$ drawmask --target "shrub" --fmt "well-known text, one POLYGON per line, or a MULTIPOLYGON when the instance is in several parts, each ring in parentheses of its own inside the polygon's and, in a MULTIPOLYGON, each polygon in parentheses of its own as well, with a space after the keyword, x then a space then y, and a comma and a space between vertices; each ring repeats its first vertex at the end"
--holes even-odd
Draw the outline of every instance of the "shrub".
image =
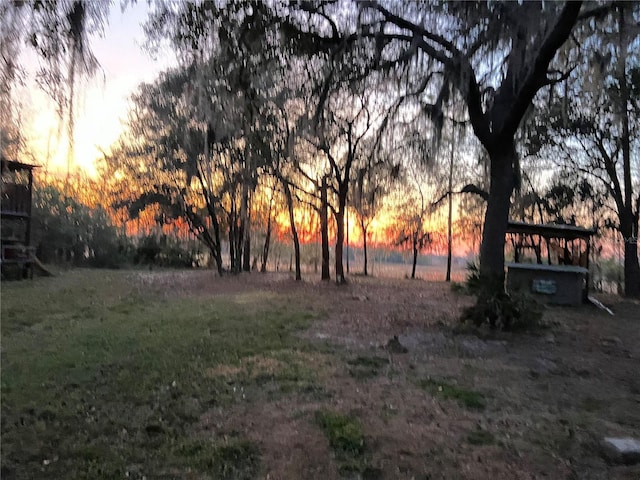
POLYGON ((155 264, 162 249, 155 235, 147 235, 139 241, 133 260, 135 264, 155 264))
POLYGON ((531 296, 521 292, 508 293, 504 289, 503 283, 492 288, 490 284, 481 286, 476 304, 464 310, 461 319, 463 323, 472 323, 476 326, 488 325, 493 329, 498 329, 506 331, 519 331, 535 329, 540 327, 543 313, 543 306, 531 296))
POLYGON ((467 274, 465 284, 466 288, 469 293, 475 293, 479 292, 482 284, 480 278, 480 274, 479 265, 474 262, 468 262, 466 266, 467 274))
POLYGON ((38 259, 46 263, 69 263, 80 266, 116 268, 128 260, 125 254, 127 240, 118 234, 117 228, 113 224, 107 211, 100 206, 91 207, 66 194, 54 185, 46 185, 43 187, 34 189, 33 204, 32 244, 36 246, 38 259))
POLYGON ((176 240, 172 239, 165 234, 158 236, 151 234, 140 239, 133 258, 134 264, 147 265, 154 265, 163 267, 184 268, 188 268, 192 266, 194 262, 193 253, 184 247, 176 240))
POLYGON ((479 292, 481 284, 479 272, 479 266, 475 262, 469 261, 466 266, 467 274, 465 281, 463 283, 451 282, 451 289, 456 293, 472 294, 476 294, 479 292))

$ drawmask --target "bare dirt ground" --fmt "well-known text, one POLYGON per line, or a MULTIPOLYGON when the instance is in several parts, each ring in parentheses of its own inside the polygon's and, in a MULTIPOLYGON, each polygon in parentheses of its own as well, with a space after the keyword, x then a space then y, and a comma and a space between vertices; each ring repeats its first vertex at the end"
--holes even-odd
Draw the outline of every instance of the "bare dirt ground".
MULTIPOLYGON (((213 408, 201 417, 196 436, 212 431, 241 432, 261 446, 264 477, 275 479, 355 478, 414 479, 640 479, 640 465, 616 465, 605 462, 599 445, 605 436, 640 436, 640 303, 613 297, 600 297, 615 313, 615 317, 588 305, 576 308, 548 307, 544 314, 548 328, 532 334, 510 334, 458 329, 460 310, 474 299, 452 292, 447 283, 355 277, 345 286, 310 281, 297 283, 284 274, 255 274, 219 279, 206 272, 184 274, 164 273, 140 275, 141 286, 190 296, 195 291, 217 295, 275 293, 317 315, 311 327, 300 334, 301 339, 324 346, 326 353, 309 354, 303 361, 317 371, 323 391, 313 395, 301 394, 236 404, 231 410, 213 408), (371 468, 350 475, 339 471, 336 460, 322 431, 310 420, 319 408, 327 408, 360 418, 365 435, 367 461, 371 468), (440 393, 444 391, 440 384, 480 395, 484 400, 483 408, 475 408, 440 393), (372 358, 382 359, 368 371, 353 366, 372 358)), ((278 368, 273 362, 266 362, 264 368, 278 368)))

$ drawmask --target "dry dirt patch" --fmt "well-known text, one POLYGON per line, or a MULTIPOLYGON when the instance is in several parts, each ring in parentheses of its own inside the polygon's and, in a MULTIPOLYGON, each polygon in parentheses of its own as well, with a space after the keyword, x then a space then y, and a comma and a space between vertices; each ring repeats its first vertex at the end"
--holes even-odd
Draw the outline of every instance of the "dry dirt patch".
MULTIPOLYGON (((201 433, 242 432, 261 445, 265 478, 338 478, 335 460, 325 437, 312 420, 314 412, 323 407, 355 416, 362 422, 371 462, 381 478, 466 478, 470 479, 555 478, 623 479, 640 478, 640 467, 608 465, 599 455, 598 440, 607 435, 637 435, 640 430, 640 304, 612 297, 603 299, 617 314, 613 317, 592 307, 549 308, 544 315, 550 329, 534 334, 454 334, 460 310, 474 299, 452 293, 448 285, 434 282, 357 278, 341 288, 331 283, 295 282, 286 275, 249 275, 224 279, 208 277, 200 282, 176 282, 187 292, 191 286, 214 295, 233 295, 267 291, 318 315, 312 326, 299 336, 333 352, 323 358, 311 356, 301 361, 313 367, 316 361, 325 374, 317 377, 327 396, 292 395, 237 404, 227 409, 213 409, 201 418, 201 433), (419 387, 427 379, 480 394, 487 400, 484 410, 470 410, 455 400, 419 387), (372 376, 357 378, 350 374, 350 361, 369 357, 388 358, 372 376), (383 347, 395 336, 408 352, 393 353, 383 347)), ((279 358, 249 358, 237 366, 212 366, 207 375, 237 376, 249 363, 254 371, 275 373, 286 366, 279 358)))

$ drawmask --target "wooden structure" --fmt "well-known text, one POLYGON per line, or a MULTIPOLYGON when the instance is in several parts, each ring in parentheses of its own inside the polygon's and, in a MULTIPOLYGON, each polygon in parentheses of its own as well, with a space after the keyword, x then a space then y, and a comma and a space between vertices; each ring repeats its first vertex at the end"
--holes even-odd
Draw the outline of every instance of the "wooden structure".
POLYGON ((514 261, 506 264, 507 272, 507 290, 522 290, 531 293, 549 303, 569 305, 581 304, 588 297, 590 240, 596 231, 575 226, 552 224, 530 224, 512 221, 508 223, 507 233, 514 250, 513 255, 514 261), (533 255, 526 256, 527 251, 532 251, 533 255))
POLYGON ((10 265, 18 266, 24 278, 32 275, 32 266, 35 259, 35 248, 31 246, 32 206, 33 170, 36 166, 6 159, 2 156, 1 161, 0 214, 1 219, 0 242, 1 253, 0 260, 3 277, 10 265))

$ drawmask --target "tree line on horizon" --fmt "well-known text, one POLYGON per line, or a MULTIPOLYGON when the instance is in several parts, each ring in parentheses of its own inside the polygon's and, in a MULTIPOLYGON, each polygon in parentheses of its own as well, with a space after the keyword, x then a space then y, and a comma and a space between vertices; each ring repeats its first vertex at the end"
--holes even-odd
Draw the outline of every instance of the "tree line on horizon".
MULTIPOLYGON (((345 216, 358 223, 366 246, 370 225, 386 205, 391 204, 396 226, 391 243, 402 244, 416 254, 431 244, 428 218, 455 202, 460 212, 458 229, 479 232, 479 274, 490 286, 503 281, 507 221, 558 222, 614 230, 624 242, 625 294, 640 297, 640 267, 638 263, 640 66, 640 6, 636 3, 604 2, 421 2, 331 0, 312 2, 157 2, 151 5, 145 29, 148 49, 172 48, 178 65, 135 91, 126 130, 101 161, 101 177, 108 186, 111 207, 127 220, 149 212, 161 222, 183 222, 208 250, 221 274, 224 244, 232 273, 251 269, 256 247, 265 264, 276 219, 287 218, 295 257, 296 278, 301 278, 298 212, 304 210, 317 222, 320 240, 322 279, 330 279, 329 230, 334 241, 333 276, 338 283, 344 282, 345 216), (259 229, 262 241, 259 248, 253 238, 259 229)), ((77 76, 93 71, 89 37, 104 25, 110 3, 74 1, 65 4, 26 2, 4 5, 3 30, 5 49, 18 49, 24 37, 44 60, 40 80, 58 101, 69 128, 73 128, 73 97, 77 76), (21 38, 9 22, 32 19, 21 38)), ((3 116, 15 111, 10 100, 11 86, 18 76, 19 65, 2 65, 3 116)), ((3 147, 11 144, 11 130, 3 126, 3 147)))

